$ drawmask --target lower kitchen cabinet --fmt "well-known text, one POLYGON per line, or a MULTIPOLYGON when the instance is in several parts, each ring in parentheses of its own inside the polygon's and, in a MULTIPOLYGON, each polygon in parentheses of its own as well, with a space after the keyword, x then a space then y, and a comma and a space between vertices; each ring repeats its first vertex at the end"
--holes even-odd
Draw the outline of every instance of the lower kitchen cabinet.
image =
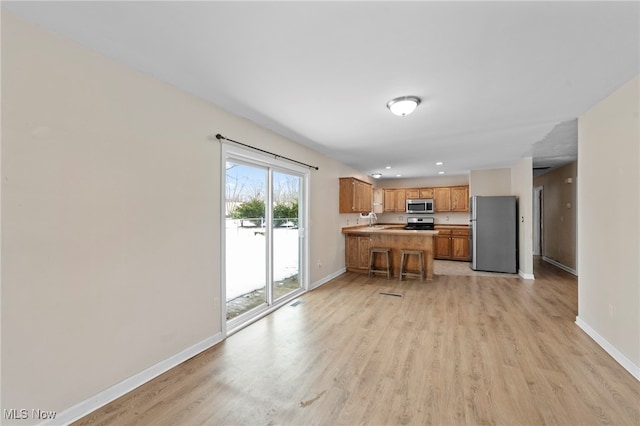
POLYGON ((436 229, 440 232, 434 238, 434 258, 439 259, 451 259, 451 231, 443 229, 436 229))
POLYGON ((470 259, 469 240, 469 229, 466 227, 448 227, 436 226, 436 230, 440 233, 434 237, 434 258, 441 259, 469 261, 470 259))
POLYGON ((364 236, 348 235, 346 238, 346 267, 350 270, 368 270, 369 266, 370 236, 364 236))

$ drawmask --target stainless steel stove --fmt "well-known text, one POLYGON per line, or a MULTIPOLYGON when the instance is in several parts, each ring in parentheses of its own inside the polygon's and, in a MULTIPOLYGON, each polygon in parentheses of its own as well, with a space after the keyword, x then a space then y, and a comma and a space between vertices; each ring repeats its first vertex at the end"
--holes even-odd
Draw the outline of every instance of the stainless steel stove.
POLYGON ((426 216, 414 217, 411 216, 407 218, 407 225, 403 228, 406 230, 435 230, 435 222, 434 218, 430 216, 426 216))

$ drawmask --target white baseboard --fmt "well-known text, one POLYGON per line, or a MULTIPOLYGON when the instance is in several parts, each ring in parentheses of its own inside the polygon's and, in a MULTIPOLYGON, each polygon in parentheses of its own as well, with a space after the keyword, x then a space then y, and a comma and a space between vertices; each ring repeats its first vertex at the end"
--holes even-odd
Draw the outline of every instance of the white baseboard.
POLYGON ((600 335, 585 322, 580 317, 576 317, 576 324, 611 356, 617 362, 639 381, 640 381, 640 366, 635 365, 632 361, 619 351, 610 343, 600 335))
POLYGON ((222 341, 222 333, 218 333, 140 372, 71 407, 61 412, 52 420, 43 422, 42 425, 67 425, 77 420, 146 383, 165 372, 222 341))
POLYGON ((315 289, 316 288, 337 277, 345 273, 346 271, 346 267, 344 267, 326 276, 315 282, 311 284, 309 290, 315 289))
POLYGON ((533 280, 535 279, 533 274, 524 273, 522 270, 518 270, 518 275, 522 278, 528 280, 533 280))
POLYGON ((542 260, 555 266, 559 268, 576 276, 578 276, 577 272, 576 270, 558 262, 545 256, 542 256, 542 260))

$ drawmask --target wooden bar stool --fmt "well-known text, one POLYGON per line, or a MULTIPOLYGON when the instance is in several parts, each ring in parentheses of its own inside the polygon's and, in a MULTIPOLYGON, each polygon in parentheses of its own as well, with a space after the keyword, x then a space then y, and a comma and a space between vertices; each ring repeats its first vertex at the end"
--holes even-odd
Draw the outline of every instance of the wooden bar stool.
POLYGON ((390 248, 382 247, 370 247, 369 270, 369 276, 376 273, 386 273, 389 280, 391 277, 390 252, 390 248), (386 258, 386 269, 374 269, 374 259, 376 253, 384 254, 386 258))
POLYGON ((421 281, 424 281, 424 265, 423 252, 420 250, 401 250, 401 257, 400 266, 399 281, 402 281, 404 276, 408 276, 419 277, 421 281), (416 254, 419 266, 419 271, 405 271, 405 257, 416 254))

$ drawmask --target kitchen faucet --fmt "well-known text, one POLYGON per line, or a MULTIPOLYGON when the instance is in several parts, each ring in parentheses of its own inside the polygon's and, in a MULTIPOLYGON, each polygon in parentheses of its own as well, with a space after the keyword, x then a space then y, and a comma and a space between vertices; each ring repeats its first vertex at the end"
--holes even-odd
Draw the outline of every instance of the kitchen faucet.
POLYGON ((374 212, 370 212, 366 215, 365 215, 361 213, 360 216, 362 218, 368 218, 369 220, 369 227, 372 227, 373 225, 373 220, 374 218, 377 222, 377 217, 375 213, 374 212))

